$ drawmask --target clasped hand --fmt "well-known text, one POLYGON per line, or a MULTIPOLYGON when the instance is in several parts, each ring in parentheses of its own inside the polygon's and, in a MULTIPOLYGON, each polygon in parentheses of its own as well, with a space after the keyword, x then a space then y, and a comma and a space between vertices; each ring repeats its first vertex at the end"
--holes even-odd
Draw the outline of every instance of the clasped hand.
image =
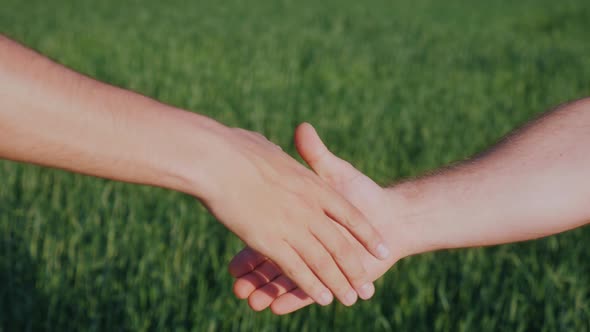
POLYGON ((374 294, 374 287, 359 257, 368 251, 377 258, 388 259, 389 252, 381 237, 362 213, 325 182, 261 135, 241 129, 227 128, 229 132, 223 133, 223 147, 219 148, 223 162, 216 163, 216 167, 207 172, 218 189, 217 194, 211 194, 203 202, 216 217, 253 249, 267 257, 317 303, 327 306, 333 299, 332 292, 345 306, 354 304, 359 296, 366 300, 374 294), (362 246, 356 246, 338 229, 338 225, 343 226, 362 246), (239 172, 234 171, 239 164, 239 172))

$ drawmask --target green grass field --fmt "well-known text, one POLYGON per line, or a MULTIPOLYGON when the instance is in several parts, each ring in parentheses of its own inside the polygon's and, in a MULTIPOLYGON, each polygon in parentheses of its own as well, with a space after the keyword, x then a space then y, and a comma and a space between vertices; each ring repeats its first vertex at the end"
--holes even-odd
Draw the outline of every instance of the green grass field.
MULTIPOLYGON (((125 1, 44 1, 0 0, 0 31, 66 65, 98 79, 129 88, 171 104, 208 115, 224 123, 262 132, 293 155, 292 132, 298 122, 311 121, 334 151, 383 184, 423 172, 469 156, 485 148, 528 119, 564 101, 590 95, 590 7, 587 1, 552 0, 496 1, 342 1, 125 1)), ((428 254, 403 260, 378 282, 376 298, 347 309, 339 304, 324 308, 313 306, 287 317, 274 317, 270 312, 254 313, 231 293, 232 281, 225 266, 242 244, 221 226, 192 197, 160 189, 123 184, 8 162, 0 162, 0 328, 7 331, 65 330, 291 331, 590 331, 590 231, 588 227, 535 242, 428 254)))

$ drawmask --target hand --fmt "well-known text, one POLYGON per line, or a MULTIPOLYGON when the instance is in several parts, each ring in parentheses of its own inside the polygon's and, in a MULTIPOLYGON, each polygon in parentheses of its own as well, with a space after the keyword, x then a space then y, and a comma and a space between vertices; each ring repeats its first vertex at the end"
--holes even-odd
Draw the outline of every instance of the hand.
MULTIPOLYGON (((307 124, 303 124, 296 131, 296 147, 303 158, 321 178, 334 188, 364 213, 374 226, 389 242, 389 248, 396 248, 393 255, 387 260, 377 260, 366 252, 362 253, 361 260, 371 280, 375 280, 383 274, 399 259, 408 254, 409 243, 404 244, 410 237, 398 231, 399 227, 394 221, 394 213, 388 192, 352 166, 347 162, 333 155, 324 145, 313 128, 307 124)), ((283 273, 275 263, 256 251, 252 248, 245 248, 230 262, 230 271, 233 276, 238 278, 234 286, 234 292, 240 298, 249 298, 249 303, 253 310, 262 310, 271 305, 271 310, 276 314, 286 314, 306 306, 314 302, 313 297, 309 297, 303 289, 297 287, 288 276, 283 273)), ((339 227, 340 233, 344 234, 351 245, 358 251, 363 248, 343 228, 339 227)))
POLYGON ((203 195, 205 204, 216 217, 250 246, 276 263, 286 275, 317 302, 325 306, 332 301, 332 292, 345 305, 353 305, 358 295, 365 299, 373 296, 374 290, 372 282, 368 280, 359 256, 363 254, 373 257, 366 250, 383 259, 387 258, 389 251, 378 233, 368 222, 364 215, 312 172, 297 162, 261 135, 240 129, 229 129, 224 135, 223 143, 213 151, 219 151, 216 163, 206 173, 216 188, 210 187, 209 195, 203 195), (347 240, 334 221, 341 225, 355 237, 355 241, 347 240))
POLYGON ((360 212, 315 175, 261 136, 241 129, 231 129, 205 117, 164 105, 134 93, 100 83, 69 70, 14 42, 0 36, 0 125, 0 158, 33 163, 121 181, 153 185, 189 193, 199 198, 217 218, 253 248, 272 259, 303 289, 319 303, 328 304, 332 299, 331 289, 344 304, 351 305, 357 300, 357 294, 366 299, 375 292, 372 283, 367 281, 358 256, 364 249, 357 251, 336 229, 335 221, 343 225, 374 255, 385 257, 389 254, 379 235, 360 212))

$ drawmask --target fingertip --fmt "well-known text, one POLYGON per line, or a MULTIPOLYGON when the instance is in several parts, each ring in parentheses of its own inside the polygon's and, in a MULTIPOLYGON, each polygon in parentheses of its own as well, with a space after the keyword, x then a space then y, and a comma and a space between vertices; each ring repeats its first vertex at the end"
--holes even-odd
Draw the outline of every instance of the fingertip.
POLYGON ((291 313, 297 310, 297 308, 284 305, 284 304, 279 301, 275 301, 270 305, 270 309, 273 314, 281 316, 291 313))
POLYGON ((274 300, 270 307, 272 312, 277 315, 285 315, 291 313, 307 306, 314 303, 313 299, 300 289, 296 289, 274 300))
POLYGON ((273 305, 270 306, 271 311, 274 315, 281 316, 287 314, 288 312, 283 311, 280 307, 273 305))
POLYGON ((366 300, 370 299, 374 294, 375 292, 375 288, 373 283, 369 282, 361 286, 358 290, 358 294, 361 299, 366 300))
POLYGON ((314 130, 314 128, 310 123, 306 122, 302 122, 297 126, 296 131, 305 130, 314 130))
POLYGON ((326 289, 327 290, 324 290, 319 294, 317 299, 316 302, 321 305, 324 306, 330 305, 333 301, 334 298, 332 293, 330 291, 326 289))
POLYGON ((342 304, 348 307, 349 307, 355 304, 358 299, 358 295, 356 291, 350 290, 345 296, 342 302, 342 304))
POLYGON ((243 291, 239 283, 241 281, 237 280, 233 283, 233 292, 237 298, 242 299, 242 300, 247 298, 247 294, 246 297, 243 291))
POLYGON ((359 224, 353 234, 358 241, 361 242, 368 252, 369 252, 376 258, 380 260, 387 260, 391 257, 392 253, 390 248, 377 229, 368 221, 364 221, 363 223, 359 224))
POLYGON ((233 291, 236 296, 238 298, 243 300, 248 298, 249 296, 255 289, 251 283, 247 280, 243 279, 240 278, 235 281, 233 285, 233 291))
POLYGON ((254 296, 255 294, 251 295, 253 296, 248 297, 248 303, 251 309, 252 309, 257 312, 263 311, 265 309, 269 307, 270 303, 265 303, 264 301, 260 301, 258 297, 254 296))
POLYGON ((310 128, 313 129, 313 128, 310 123, 304 122, 300 124, 295 128, 294 136, 296 147, 301 147, 302 143, 306 138, 310 128))
POLYGON ((309 143, 313 143, 315 141, 321 141, 317 132, 314 126, 306 122, 304 122, 297 126, 295 133, 295 140, 296 146, 300 147, 302 146, 309 145, 309 143))

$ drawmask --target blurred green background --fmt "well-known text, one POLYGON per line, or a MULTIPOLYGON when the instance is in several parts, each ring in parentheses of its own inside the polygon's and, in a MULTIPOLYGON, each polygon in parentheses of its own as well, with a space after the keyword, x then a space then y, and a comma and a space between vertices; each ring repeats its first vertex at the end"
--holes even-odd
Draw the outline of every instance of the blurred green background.
MULTIPOLYGON (((415 0, 411 1, 352 0, 296 1, 254 1, 0 0, 0 31, 66 65, 98 79, 139 92, 171 104, 208 115, 224 123, 261 132, 293 154, 292 132, 300 121, 311 121, 335 152, 384 185, 478 153, 524 121, 562 102, 590 95, 590 6, 586 0, 462 1, 415 0)), ((376 298, 348 309, 338 304, 325 308, 313 306, 286 317, 275 317, 269 312, 255 313, 231 294, 232 281, 225 267, 241 243, 221 226, 192 197, 159 189, 118 183, 8 162, 0 162, 0 326, 3 330, 180 331, 590 331, 590 231, 588 227, 535 242, 489 248, 441 252, 404 259, 379 281, 376 298)))

